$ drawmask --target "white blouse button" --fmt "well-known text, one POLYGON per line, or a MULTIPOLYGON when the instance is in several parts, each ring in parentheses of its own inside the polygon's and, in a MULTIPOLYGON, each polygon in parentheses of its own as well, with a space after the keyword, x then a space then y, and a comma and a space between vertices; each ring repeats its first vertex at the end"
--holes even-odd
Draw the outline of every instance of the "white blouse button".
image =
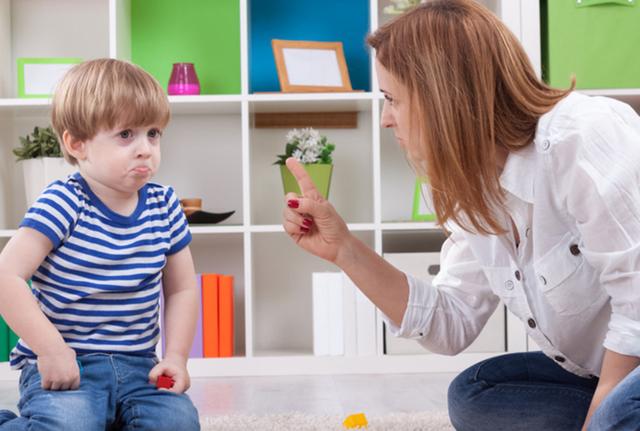
POLYGON ((507 280, 505 283, 505 288, 508 290, 513 290, 514 286, 514 284, 512 280, 507 280))

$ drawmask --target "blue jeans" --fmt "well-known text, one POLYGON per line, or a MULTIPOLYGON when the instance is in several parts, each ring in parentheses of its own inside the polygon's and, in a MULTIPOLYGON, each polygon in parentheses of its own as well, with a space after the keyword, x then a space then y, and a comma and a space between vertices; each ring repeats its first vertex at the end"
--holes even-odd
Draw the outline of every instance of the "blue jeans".
POLYGON ((46 391, 42 389, 40 376, 36 365, 26 365, 20 376, 20 400, 18 406, 21 417, 16 417, 11 411, 0 411, 0 431, 38 430, 53 431, 156 430, 170 431, 181 430, 200 430, 198 412, 187 395, 158 390, 148 382, 148 372, 158 363, 155 358, 116 354, 89 354, 77 357, 82 365, 80 389, 70 391, 46 391))
MULTIPOLYGON (((562 431, 581 430, 598 382, 597 378, 582 378, 565 370, 541 352, 528 352, 502 355, 479 363, 467 369, 454 379, 449 388, 448 395, 448 406, 451 422, 458 431, 508 430, 513 431, 527 430, 562 431)), ((611 429, 624 430, 638 428, 620 428, 598 427, 593 429, 598 431, 611 429)))

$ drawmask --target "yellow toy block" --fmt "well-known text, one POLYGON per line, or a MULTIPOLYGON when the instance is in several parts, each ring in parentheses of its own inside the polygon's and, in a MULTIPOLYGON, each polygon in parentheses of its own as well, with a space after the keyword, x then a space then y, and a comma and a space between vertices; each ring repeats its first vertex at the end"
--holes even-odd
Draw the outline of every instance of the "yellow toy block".
POLYGON ((359 428, 366 428, 368 424, 366 417, 363 413, 356 413, 358 414, 353 414, 347 417, 343 422, 344 427, 348 429, 359 428))

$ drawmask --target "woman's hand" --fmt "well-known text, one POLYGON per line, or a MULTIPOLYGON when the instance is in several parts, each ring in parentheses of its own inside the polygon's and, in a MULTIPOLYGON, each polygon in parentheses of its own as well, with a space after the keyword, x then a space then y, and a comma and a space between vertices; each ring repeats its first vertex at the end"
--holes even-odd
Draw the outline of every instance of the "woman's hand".
POLYGON ((65 345, 58 349, 38 355, 37 364, 38 371, 41 377, 41 385, 44 390, 61 391, 78 389, 80 385, 80 372, 78 364, 76 360, 76 354, 74 350, 65 345))
POLYGON ((342 251, 351 235, 344 220, 340 217, 331 204, 322 197, 301 164, 293 158, 289 158, 286 162, 287 167, 295 177, 301 190, 302 196, 300 197, 293 193, 287 194, 285 198, 286 207, 283 212, 283 226, 288 235, 303 249, 315 255, 331 262, 336 263, 342 251))

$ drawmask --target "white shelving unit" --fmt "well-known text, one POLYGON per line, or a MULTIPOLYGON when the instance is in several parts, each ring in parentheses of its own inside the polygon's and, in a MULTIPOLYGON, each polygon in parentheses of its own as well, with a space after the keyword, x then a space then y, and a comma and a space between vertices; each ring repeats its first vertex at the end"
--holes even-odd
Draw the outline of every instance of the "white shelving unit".
MULTIPOLYGON (((163 165, 155 181, 173 185, 180 197, 202 196, 206 210, 219 212, 233 210, 237 212, 221 225, 191 227, 194 238, 192 246, 197 272, 225 272, 235 276, 236 313, 236 356, 228 359, 191 359, 189 367, 193 377, 201 376, 456 371, 495 354, 526 349, 526 334, 520 322, 509 316, 504 333, 495 334, 505 339, 505 351, 481 353, 463 353, 453 358, 433 354, 398 356, 384 355, 382 320, 377 321, 378 354, 368 357, 314 357, 312 353, 311 272, 338 269, 298 249, 285 234, 279 220, 284 202, 279 173, 272 163, 283 148, 285 130, 257 129, 252 126, 255 112, 297 112, 354 111, 358 113, 358 128, 343 130, 323 130, 337 145, 331 200, 354 233, 378 253, 423 249, 430 235, 437 235, 435 224, 410 222, 414 179, 390 132, 380 129, 379 117, 382 104, 371 60, 372 92, 342 94, 250 94, 248 79, 248 1, 240 0, 241 94, 170 97, 173 119, 163 138, 163 165)), ((16 99, 15 64, 19 56, 61 56, 130 58, 130 0, 0 0, 0 191, 0 248, 13 234, 26 209, 21 168, 13 162, 12 147, 35 125, 49 124, 49 100, 16 99)), ((519 36, 538 71, 540 67, 540 37, 538 0, 482 0, 519 36)), ((612 96, 640 105, 640 89, 590 92, 612 96)), ((370 0, 371 27, 376 28, 382 5, 370 0)), ((0 379, 17 379, 6 364, 0 364, 0 379)))

